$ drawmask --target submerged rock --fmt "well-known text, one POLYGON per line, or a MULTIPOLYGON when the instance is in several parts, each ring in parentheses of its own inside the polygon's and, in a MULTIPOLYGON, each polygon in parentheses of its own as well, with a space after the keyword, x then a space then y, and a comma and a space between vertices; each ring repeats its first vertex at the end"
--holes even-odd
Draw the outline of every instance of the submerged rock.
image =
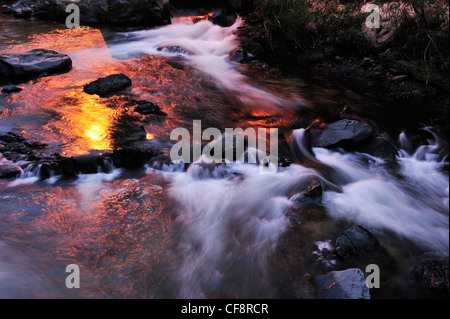
POLYGON ((156 114, 157 115, 165 116, 168 115, 160 110, 159 106, 158 106, 153 103, 148 101, 140 100, 141 101, 137 101, 137 105, 134 110, 134 111, 144 115, 156 114))
POLYGON ((100 78, 94 81, 87 84, 83 87, 83 92, 90 94, 96 94, 101 97, 105 97, 114 92, 119 91, 131 86, 132 82, 126 75, 122 74, 115 74, 102 78, 100 78))
POLYGON ((315 277, 315 281, 318 287, 318 295, 325 299, 370 299, 370 294, 369 289, 366 285, 365 276, 361 269, 355 268, 351 268, 340 271, 333 271, 329 273, 315 277))
POLYGON ((331 147, 348 146, 360 142, 367 140, 373 135, 373 129, 368 125, 355 120, 344 119, 333 123, 329 125, 322 131, 317 133, 314 137, 312 142, 315 147, 331 147))
POLYGON ((68 55, 59 53, 51 50, 41 49, 36 49, 20 54, 0 54, 0 76, 11 77, 15 77, 37 75, 44 73, 64 72, 69 70, 72 65, 72 61, 68 55))

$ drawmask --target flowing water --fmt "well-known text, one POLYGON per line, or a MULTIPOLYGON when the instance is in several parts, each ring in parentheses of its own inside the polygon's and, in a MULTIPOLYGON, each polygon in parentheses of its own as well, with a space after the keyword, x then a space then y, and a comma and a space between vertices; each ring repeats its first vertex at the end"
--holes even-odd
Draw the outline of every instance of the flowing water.
POLYGON ((305 129, 299 129, 298 109, 314 107, 311 95, 324 94, 324 90, 310 89, 292 79, 270 79, 247 67, 229 62, 228 55, 238 44, 234 33, 244 22, 239 18, 230 26, 222 27, 207 21, 208 15, 196 19, 174 18, 171 25, 147 30, 120 32, 108 29, 82 28, 70 30, 56 23, 17 20, 0 16, 1 53, 23 52, 35 48, 52 49, 69 55, 74 63, 71 72, 36 79, 20 85, 21 93, 0 96, 0 133, 16 132, 31 140, 48 143, 43 155, 59 152, 66 156, 101 153, 129 143, 130 128, 144 124, 146 135, 145 145, 158 147, 167 153, 171 144, 170 133, 176 127, 192 128, 192 120, 201 118, 204 128, 251 127, 280 128, 299 160, 289 167, 279 168, 277 174, 261 174, 258 164, 234 163, 213 167, 194 164, 185 171, 178 165, 132 171, 114 169, 109 173, 81 175, 73 182, 55 176, 42 182, 34 172, 24 172, 17 180, 0 180, 0 297, 65 298, 81 297, 112 298, 315 298, 314 290, 309 279, 332 268, 336 262, 327 254, 336 238, 351 225, 360 224, 371 230, 400 264, 424 253, 433 253, 448 258, 449 238, 449 200, 448 175, 442 169, 445 163, 438 155, 439 139, 431 139, 427 145, 413 149, 406 134, 399 135, 398 173, 393 175, 381 159, 366 154, 337 152, 319 148, 306 149, 305 129), (126 96, 116 95, 105 98, 83 93, 83 84, 113 73, 124 73, 134 82, 126 96), (324 186, 323 204, 313 207, 302 205, 294 200, 316 177, 324 186), (129 98, 136 100, 151 100, 167 113, 167 117, 153 116, 150 122, 130 110, 129 98), (81 269, 81 289, 67 289, 65 267, 76 263, 81 269))

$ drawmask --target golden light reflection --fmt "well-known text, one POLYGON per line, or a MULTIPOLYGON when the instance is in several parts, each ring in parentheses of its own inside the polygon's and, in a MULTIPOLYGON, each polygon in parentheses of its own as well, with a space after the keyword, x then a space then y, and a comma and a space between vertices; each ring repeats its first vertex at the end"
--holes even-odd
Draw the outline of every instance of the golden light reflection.
POLYGON ((76 138, 70 151, 79 154, 87 153, 90 150, 107 150, 111 149, 110 129, 114 119, 115 111, 102 104, 99 97, 94 95, 90 95, 80 92, 70 92, 73 98, 68 100, 73 102, 62 110, 63 116, 60 126, 65 125, 65 128, 60 127, 68 134, 76 138))
POLYGON ((30 86, 25 86, 20 95, 13 97, 13 102, 24 103, 24 108, 14 110, 16 114, 22 113, 30 124, 30 135, 51 145, 61 144, 61 153, 68 156, 88 154, 90 150, 110 150, 112 143, 110 133, 120 102, 116 103, 114 97, 102 99, 96 95, 88 95, 82 91, 83 85, 99 78, 115 73, 123 72, 123 65, 112 57, 100 30, 92 28, 85 27, 74 29, 60 29, 42 34, 31 34, 27 42, 4 47, 0 51, 5 51, 9 53, 18 53, 42 47, 69 54, 72 60, 72 68, 68 73, 41 78, 30 86), (43 124, 38 122, 47 119, 43 124))

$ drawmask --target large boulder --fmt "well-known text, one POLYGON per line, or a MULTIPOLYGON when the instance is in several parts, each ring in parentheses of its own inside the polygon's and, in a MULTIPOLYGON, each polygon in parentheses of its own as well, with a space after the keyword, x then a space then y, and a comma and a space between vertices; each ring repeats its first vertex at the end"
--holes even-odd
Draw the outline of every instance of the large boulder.
POLYGON ((329 273, 321 275, 315 277, 315 281, 318 287, 318 296, 325 299, 370 299, 370 295, 369 288, 367 287, 364 273, 359 268, 352 268, 341 271, 333 271, 329 273))
POLYGON ((9 77, 15 77, 36 75, 44 73, 50 73, 68 71, 72 65, 72 61, 68 55, 59 53, 51 50, 41 49, 36 49, 20 54, 0 54, 0 76, 9 77))
POLYGON ((347 146, 366 141, 373 136, 373 129, 368 125, 355 120, 344 119, 333 123, 327 126, 323 131, 319 132, 313 136, 313 145, 317 147, 334 147, 347 146))

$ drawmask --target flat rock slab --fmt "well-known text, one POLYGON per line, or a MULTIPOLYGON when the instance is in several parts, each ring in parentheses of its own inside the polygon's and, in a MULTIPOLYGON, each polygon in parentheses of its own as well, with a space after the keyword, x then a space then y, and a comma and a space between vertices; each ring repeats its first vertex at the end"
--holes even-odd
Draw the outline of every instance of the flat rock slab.
POLYGON ((315 281, 318 287, 318 292, 319 296, 325 299, 370 299, 370 291, 366 284, 365 274, 359 268, 351 268, 341 271, 333 271, 329 273, 321 275, 315 277, 315 281))
POLYGON ((114 74, 103 78, 98 79, 85 85, 83 89, 84 92, 90 94, 96 94, 101 97, 105 97, 117 91, 119 91, 131 86, 132 82, 126 75, 122 74, 114 74))
POLYGON ((46 73, 62 72, 70 70, 72 62, 68 55, 45 49, 35 49, 22 54, 0 54, 0 76, 11 77, 15 77, 35 75, 46 73))

